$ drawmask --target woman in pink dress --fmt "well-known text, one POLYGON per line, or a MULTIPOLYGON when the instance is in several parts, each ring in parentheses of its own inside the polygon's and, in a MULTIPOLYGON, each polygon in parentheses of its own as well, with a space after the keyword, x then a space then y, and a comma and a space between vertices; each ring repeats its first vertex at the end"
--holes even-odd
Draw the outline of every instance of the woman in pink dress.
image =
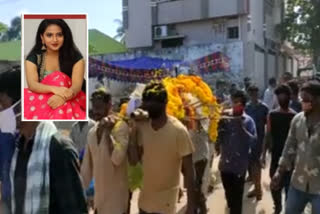
POLYGON ((86 119, 86 99, 84 79, 84 71, 85 63, 80 52, 74 43, 71 31, 69 27, 65 21, 61 19, 44 19, 40 24, 37 32, 35 45, 28 55, 25 64, 28 87, 24 89, 24 118, 28 120, 40 120, 47 119, 51 120, 86 119))

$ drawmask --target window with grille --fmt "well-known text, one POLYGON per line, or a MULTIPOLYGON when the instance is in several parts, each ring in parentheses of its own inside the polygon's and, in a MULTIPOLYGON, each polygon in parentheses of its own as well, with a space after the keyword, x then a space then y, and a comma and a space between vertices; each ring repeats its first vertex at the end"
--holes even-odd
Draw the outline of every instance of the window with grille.
POLYGON ((235 26, 237 27, 228 27, 227 29, 227 33, 228 39, 238 39, 239 37, 239 27, 235 26))

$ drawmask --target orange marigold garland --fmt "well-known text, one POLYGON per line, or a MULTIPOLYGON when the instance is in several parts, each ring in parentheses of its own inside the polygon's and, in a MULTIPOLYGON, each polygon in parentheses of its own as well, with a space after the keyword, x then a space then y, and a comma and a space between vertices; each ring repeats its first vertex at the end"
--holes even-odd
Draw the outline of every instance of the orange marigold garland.
MULTIPOLYGON (((211 141, 214 142, 217 140, 218 132, 217 134, 218 124, 220 117, 221 108, 217 102, 216 98, 209 86, 203 81, 201 77, 193 75, 191 76, 184 75, 180 75, 176 78, 168 77, 162 80, 165 86, 168 93, 168 101, 167 110, 168 114, 172 115, 176 117, 181 120, 200 120, 204 118, 209 118, 210 120, 208 131, 209 136, 211 141), (190 103, 186 94, 190 94, 198 100, 200 101, 197 103, 190 103), (201 107, 202 111, 202 115, 195 116, 195 107, 201 107)), ((188 122, 188 128, 194 127, 193 122, 188 122)))

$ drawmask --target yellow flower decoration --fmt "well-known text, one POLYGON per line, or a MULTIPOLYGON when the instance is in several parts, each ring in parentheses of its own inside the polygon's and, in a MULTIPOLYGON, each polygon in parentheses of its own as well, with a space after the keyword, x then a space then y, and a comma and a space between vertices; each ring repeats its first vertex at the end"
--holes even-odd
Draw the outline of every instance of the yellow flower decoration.
POLYGON ((125 117, 126 115, 128 104, 129 103, 123 103, 120 108, 120 110, 119 114, 121 117, 125 117))
MULTIPOLYGON (((199 100, 202 107, 202 116, 210 118, 210 123, 208 133, 211 141, 214 142, 217 140, 218 132, 218 123, 220 118, 221 108, 217 101, 215 96, 209 86, 203 81, 201 77, 195 76, 180 75, 176 78, 168 77, 162 80, 168 94, 168 98, 167 113, 181 120, 183 120, 188 117, 190 119, 195 119, 195 111, 193 106, 190 106, 190 100, 184 95, 190 93, 199 100)), ((194 126, 191 121, 188 126, 192 127, 194 126)))

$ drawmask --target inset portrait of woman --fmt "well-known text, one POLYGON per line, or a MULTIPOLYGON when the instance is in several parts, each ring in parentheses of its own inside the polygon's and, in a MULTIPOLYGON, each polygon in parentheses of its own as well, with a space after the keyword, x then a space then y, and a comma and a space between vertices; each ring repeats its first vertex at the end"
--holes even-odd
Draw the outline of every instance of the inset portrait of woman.
POLYGON ((84 79, 85 75, 85 61, 83 56, 74 41, 72 31, 64 19, 43 19, 38 27, 35 40, 35 44, 25 58, 25 74, 27 85, 24 89, 24 119, 29 120, 82 120, 86 119, 86 98, 85 83, 84 79))

